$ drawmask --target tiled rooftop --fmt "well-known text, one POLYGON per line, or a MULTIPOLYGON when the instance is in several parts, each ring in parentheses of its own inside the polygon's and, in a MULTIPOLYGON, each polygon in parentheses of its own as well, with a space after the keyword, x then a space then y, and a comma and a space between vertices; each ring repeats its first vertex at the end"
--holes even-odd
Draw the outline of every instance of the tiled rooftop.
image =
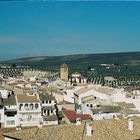
POLYGON ((53 116, 43 116, 43 120, 46 121, 53 121, 58 120, 58 117, 55 115, 51 115, 53 116))
POLYGON ((121 106, 121 107, 130 108, 135 108, 134 104, 132 103, 119 102, 117 104, 121 106))
POLYGON ((0 104, 7 105, 16 105, 16 102, 15 95, 11 95, 9 98, 5 99, 2 100, 4 101, 0 104))
POLYGON ((45 92, 40 94, 39 95, 41 101, 48 100, 55 100, 55 97, 51 94, 49 94, 45 92))
POLYGON ((51 110, 54 109, 54 106, 43 106, 42 109, 45 110, 43 109, 47 110, 51 110))
POLYGON ((21 103, 28 103, 39 102, 39 99, 38 101, 37 96, 29 96, 25 94, 21 95, 17 95, 18 102, 21 103))
POLYGON ((93 89, 93 87, 86 87, 82 88, 74 92, 74 94, 79 95, 89 91, 93 89))
POLYGON ((90 115, 88 114, 78 114, 74 111, 70 110, 63 110, 64 115, 71 121, 74 122, 72 121, 76 121, 77 118, 80 118, 82 120, 86 120, 90 119, 91 120, 92 119, 90 115))
POLYGON ((139 139, 140 137, 140 118, 135 118, 134 121, 134 130, 132 131, 128 130, 128 122, 126 119, 122 119, 116 120, 117 119, 109 120, 95 121, 91 122, 92 127, 94 132, 93 131, 93 136, 86 136, 86 128, 84 124, 78 125, 73 125, 69 124, 54 126, 38 128, 35 128, 31 129, 12 132, 6 134, 4 135, 24 140, 46 140, 50 138, 52 140, 92 140, 90 139, 97 140, 130 140, 139 139))

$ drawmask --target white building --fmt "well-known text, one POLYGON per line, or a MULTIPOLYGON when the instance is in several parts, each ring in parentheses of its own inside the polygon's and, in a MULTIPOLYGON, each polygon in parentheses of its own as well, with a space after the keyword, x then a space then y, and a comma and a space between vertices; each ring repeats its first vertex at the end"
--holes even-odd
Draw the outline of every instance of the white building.
POLYGON ((64 95, 63 94, 64 98, 64 101, 71 102, 69 103, 74 103, 75 102, 74 99, 74 95, 75 91, 79 90, 81 87, 79 86, 74 86, 76 87, 70 86, 65 88, 63 93, 64 95))
POLYGON ((138 88, 132 88, 132 92, 135 96, 135 97, 140 99, 140 87, 136 87, 138 88))
POLYGON ((1 98, 5 99, 9 98, 7 97, 10 96, 12 92, 8 90, 2 89, 4 90, 0 90, 0 96, 1 98))
POLYGON ((15 95, 12 95, 10 96, 6 99, 2 99, 1 97, 1 105, 3 105, 3 108, 0 109, 1 122, 1 126, 4 127, 8 128, 11 127, 16 127, 17 125, 17 117, 18 119, 17 112, 17 107, 15 97, 15 95))
POLYGON ((87 78, 86 78, 82 76, 81 75, 80 73, 76 72, 72 74, 70 78, 71 83, 77 83, 86 84, 87 82, 87 78))
POLYGON ((0 127, 4 127, 4 105, 0 105, 0 127))
POLYGON ((123 89, 117 89, 115 90, 116 92, 115 93, 111 95, 112 102, 124 102, 126 98, 126 91, 125 93, 123 89))
POLYGON ((18 109, 18 122, 17 122, 19 126, 34 126, 38 125, 42 122, 41 111, 41 107, 39 99, 38 100, 37 95, 30 95, 30 96, 26 94, 22 94, 24 95, 17 95, 16 98, 18 109))
POLYGON ((45 93, 47 92, 42 92, 39 96, 39 97, 41 101, 42 107, 42 111, 43 125, 54 125, 58 124, 57 112, 56 103, 54 96, 51 94, 45 93))
POLYGON ((30 77, 29 81, 32 82, 36 82, 36 78, 37 80, 36 76, 32 76, 34 77, 30 77))
POLYGON ((116 89, 107 87, 97 86, 90 85, 83 87, 80 89, 74 92, 74 97, 78 104, 81 104, 83 99, 87 98, 91 99, 92 98, 98 98, 102 100, 105 100, 107 104, 110 104, 114 102, 123 102, 126 98, 126 92, 125 94, 124 90, 120 89, 116 89))

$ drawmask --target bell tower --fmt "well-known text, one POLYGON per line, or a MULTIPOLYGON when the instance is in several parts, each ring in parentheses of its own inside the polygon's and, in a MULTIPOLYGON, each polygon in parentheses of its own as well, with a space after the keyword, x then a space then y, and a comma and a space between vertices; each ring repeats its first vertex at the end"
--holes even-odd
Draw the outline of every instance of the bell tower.
POLYGON ((63 80, 68 80, 68 65, 66 65, 65 63, 61 65, 60 68, 60 79, 63 80))

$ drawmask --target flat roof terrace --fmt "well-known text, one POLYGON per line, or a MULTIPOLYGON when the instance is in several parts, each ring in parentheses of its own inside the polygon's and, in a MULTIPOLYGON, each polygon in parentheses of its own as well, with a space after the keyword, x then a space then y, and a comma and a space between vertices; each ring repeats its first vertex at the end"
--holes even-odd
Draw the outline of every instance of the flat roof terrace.
POLYGON ((115 93, 115 89, 106 87, 94 87, 94 90, 101 93, 109 95, 111 95, 115 93))

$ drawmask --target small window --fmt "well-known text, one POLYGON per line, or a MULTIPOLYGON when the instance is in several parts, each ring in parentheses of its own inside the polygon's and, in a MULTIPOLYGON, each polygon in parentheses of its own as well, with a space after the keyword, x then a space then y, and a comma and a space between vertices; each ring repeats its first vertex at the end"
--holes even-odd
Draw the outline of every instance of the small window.
POLYGON ((19 105, 19 109, 20 111, 23 106, 23 104, 21 104, 19 105))
POLYGON ((87 104, 87 107, 89 107, 89 104, 87 104))
POLYGON ((53 113, 53 110, 51 110, 51 113, 53 113))
POLYGON ((94 105, 90 104, 90 108, 94 107, 92 106, 94 105))
POLYGON ((47 115, 50 115, 50 113, 48 109, 47 111, 47 115))
POLYGON ((39 106, 36 102, 35 107, 36 110, 37 108, 38 110, 39 106))
POLYGON ((46 114, 46 110, 44 110, 44 114, 46 114))
POLYGON ((28 115, 28 120, 29 122, 32 118, 32 116, 30 115, 28 115))
POLYGON ((30 109, 33 110, 33 104, 31 102, 30 107, 30 109))
POLYGON ((28 105, 27 102, 24 106, 25 110, 26 110, 30 109, 28 107, 28 105))
POLYGON ((9 120, 5 123, 8 125, 14 125, 15 123, 15 121, 13 120, 9 120))
POLYGON ((44 101, 41 102, 44 104, 44 101))
POLYGON ((49 100, 49 103, 51 103, 51 100, 49 100))

